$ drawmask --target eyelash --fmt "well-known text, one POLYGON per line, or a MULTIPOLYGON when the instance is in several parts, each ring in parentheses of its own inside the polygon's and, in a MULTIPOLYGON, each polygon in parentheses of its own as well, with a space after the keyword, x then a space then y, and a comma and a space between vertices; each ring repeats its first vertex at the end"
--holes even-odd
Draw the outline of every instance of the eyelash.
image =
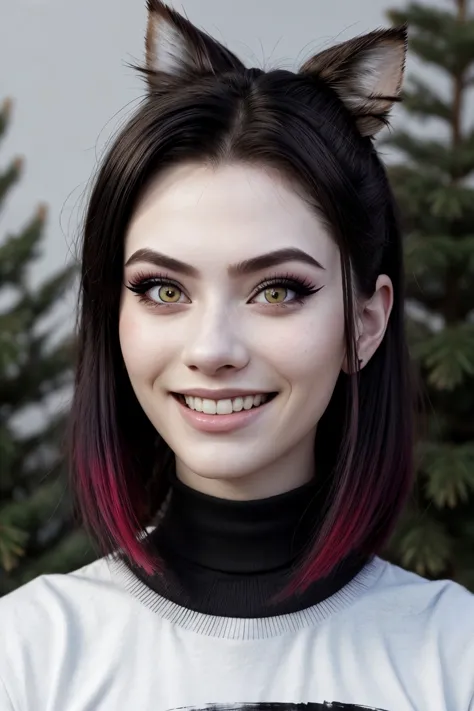
MULTIPOLYGON (((255 299, 261 293, 269 288, 276 287, 283 287, 295 292, 295 297, 289 302, 283 302, 279 304, 269 304, 269 306, 275 306, 281 308, 287 308, 297 304, 302 305, 308 297, 320 291, 323 287, 318 288, 307 278, 297 277, 288 273, 285 275, 276 275, 262 282, 254 291, 249 300, 255 299)), ((138 297, 140 302, 144 303, 153 308, 159 308, 173 306, 179 302, 169 303, 160 303, 153 300, 147 296, 147 292, 156 287, 167 286, 172 286, 185 294, 185 291, 177 281, 165 274, 158 275, 152 274, 139 273, 125 286, 138 297)))

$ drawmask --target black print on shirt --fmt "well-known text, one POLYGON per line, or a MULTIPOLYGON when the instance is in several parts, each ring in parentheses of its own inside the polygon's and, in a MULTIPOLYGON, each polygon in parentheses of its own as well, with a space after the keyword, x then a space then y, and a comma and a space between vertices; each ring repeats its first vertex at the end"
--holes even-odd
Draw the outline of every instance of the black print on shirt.
POLYGON ((322 703, 273 703, 211 704, 201 707, 183 707, 173 711, 329 711, 389 711, 383 709, 359 705, 325 701, 322 703))

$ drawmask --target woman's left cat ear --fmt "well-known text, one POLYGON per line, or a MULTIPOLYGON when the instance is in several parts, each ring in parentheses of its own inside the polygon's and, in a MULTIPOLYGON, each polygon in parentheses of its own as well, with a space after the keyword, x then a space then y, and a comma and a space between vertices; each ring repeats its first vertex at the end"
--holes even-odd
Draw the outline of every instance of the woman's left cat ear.
POLYGON ((407 26, 403 25, 398 27, 378 30, 336 45, 312 57, 301 67, 300 72, 317 76, 329 84, 354 116, 360 133, 364 136, 375 136, 388 122, 388 117, 393 104, 400 100, 407 50, 407 26))

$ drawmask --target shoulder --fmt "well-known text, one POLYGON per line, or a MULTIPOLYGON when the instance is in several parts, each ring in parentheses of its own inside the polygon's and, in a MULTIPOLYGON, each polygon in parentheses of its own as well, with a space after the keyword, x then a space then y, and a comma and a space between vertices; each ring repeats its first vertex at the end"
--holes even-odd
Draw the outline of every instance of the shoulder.
POLYGON ((470 666, 470 676, 474 681, 474 595, 461 585, 450 580, 431 581, 388 562, 383 562, 382 573, 366 599, 373 613, 379 620, 392 621, 390 628, 399 640, 415 637, 420 648, 431 649, 439 656, 439 661, 451 667, 455 659, 470 666))
POLYGON ((130 597, 112 580, 109 558, 103 558, 68 574, 42 575, 0 599, 0 708, 37 708, 37 700, 46 697, 48 680, 62 672, 69 681, 73 675, 78 675, 85 658, 78 650, 94 648, 98 641, 98 631, 113 619, 128 620, 130 615, 130 597), (24 678, 28 678, 28 686, 24 684, 24 678))
MULTIPOLYGON (((86 620, 93 609, 108 603, 113 596, 119 592, 113 582, 110 572, 108 559, 102 558, 68 574, 60 574, 42 575, 0 599, 0 627, 5 633, 6 645, 11 646, 23 637, 29 640, 36 636, 34 632, 47 637, 53 634, 54 629, 79 618, 86 620)), ((0 654, 6 650, 0 645, 0 654)))
POLYGON ((424 614, 435 615, 440 614, 445 615, 453 606, 468 611, 474 610, 474 595, 461 585, 451 580, 446 579, 434 581, 425 578, 413 572, 408 571, 396 565, 376 558, 380 566, 381 573, 373 587, 373 594, 384 598, 389 606, 396 606, 399 614, 408 616, 424 614))
POLYGON ((66 574, 51 574, 41 575, 0 599, 0 621, 4 617, 9 615, 19 607, 25 610, 32 604, 36 605, 42 600, 46 600, 51 597, 58 596, 62 593, 73 593, 75 589, 91 586, 105 587, 112 582, 107 558, 101 558, 81 568, 66 574))
POLYGON ((397 602, 400 606, 400 612, 407 615, 424 613, 435 614, 439 613, 446 614, 448 610, 454 606, 464 608, 468 611, 474 610, 474 595, 461 585, 451 580, 444 579, 435 581, 429 580, 413 572, 408 571, 394 564, 383 561, 382 573, 376 586, 380 593, 385 593, 393 603, 397 602))
POLYGON ((355 639, 361 640, 373 659, 385 660, 398 676, 420 693, 420 698, 428 698, 436 687, 439 698, 445 699, 446 709, 474 710, 474 595, 460 585, 450 580, 431 581, 376 557, 374 563, 377 573, 352 609, 348 609, 342 620, 343 625, 355 639))

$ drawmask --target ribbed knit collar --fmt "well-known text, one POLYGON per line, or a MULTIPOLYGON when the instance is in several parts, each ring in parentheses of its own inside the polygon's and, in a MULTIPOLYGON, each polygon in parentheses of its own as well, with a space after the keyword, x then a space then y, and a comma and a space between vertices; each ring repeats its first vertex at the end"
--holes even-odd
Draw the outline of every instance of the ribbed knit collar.
MULTIPOLYGON (((134 576, 138 589, 141 583, 158 594, 157 604, 161 609, 165 601, 179 606, 182 615, 185 610, 212 616, 234 618, 259 618, 284 615, 302 611, 331 597, 357 576, 367 562, 367 558, 352 554, 339 564, 330 576, 315 580, 303 591, 280 597, 291 580, 305 548, 310 546, 313 532, 321 522, 324 503, 320 487, 313 481, 287 493, 258 501, 230 501, 199 493, 172 477, 170 496, 155 529, 148 535, 146 544, 160 556, 163 568, 152 575, 146 575, 143 570, 124 560, 124 564, 134 576)), ((132 578, 127 584, 136 589, 132 578)))

